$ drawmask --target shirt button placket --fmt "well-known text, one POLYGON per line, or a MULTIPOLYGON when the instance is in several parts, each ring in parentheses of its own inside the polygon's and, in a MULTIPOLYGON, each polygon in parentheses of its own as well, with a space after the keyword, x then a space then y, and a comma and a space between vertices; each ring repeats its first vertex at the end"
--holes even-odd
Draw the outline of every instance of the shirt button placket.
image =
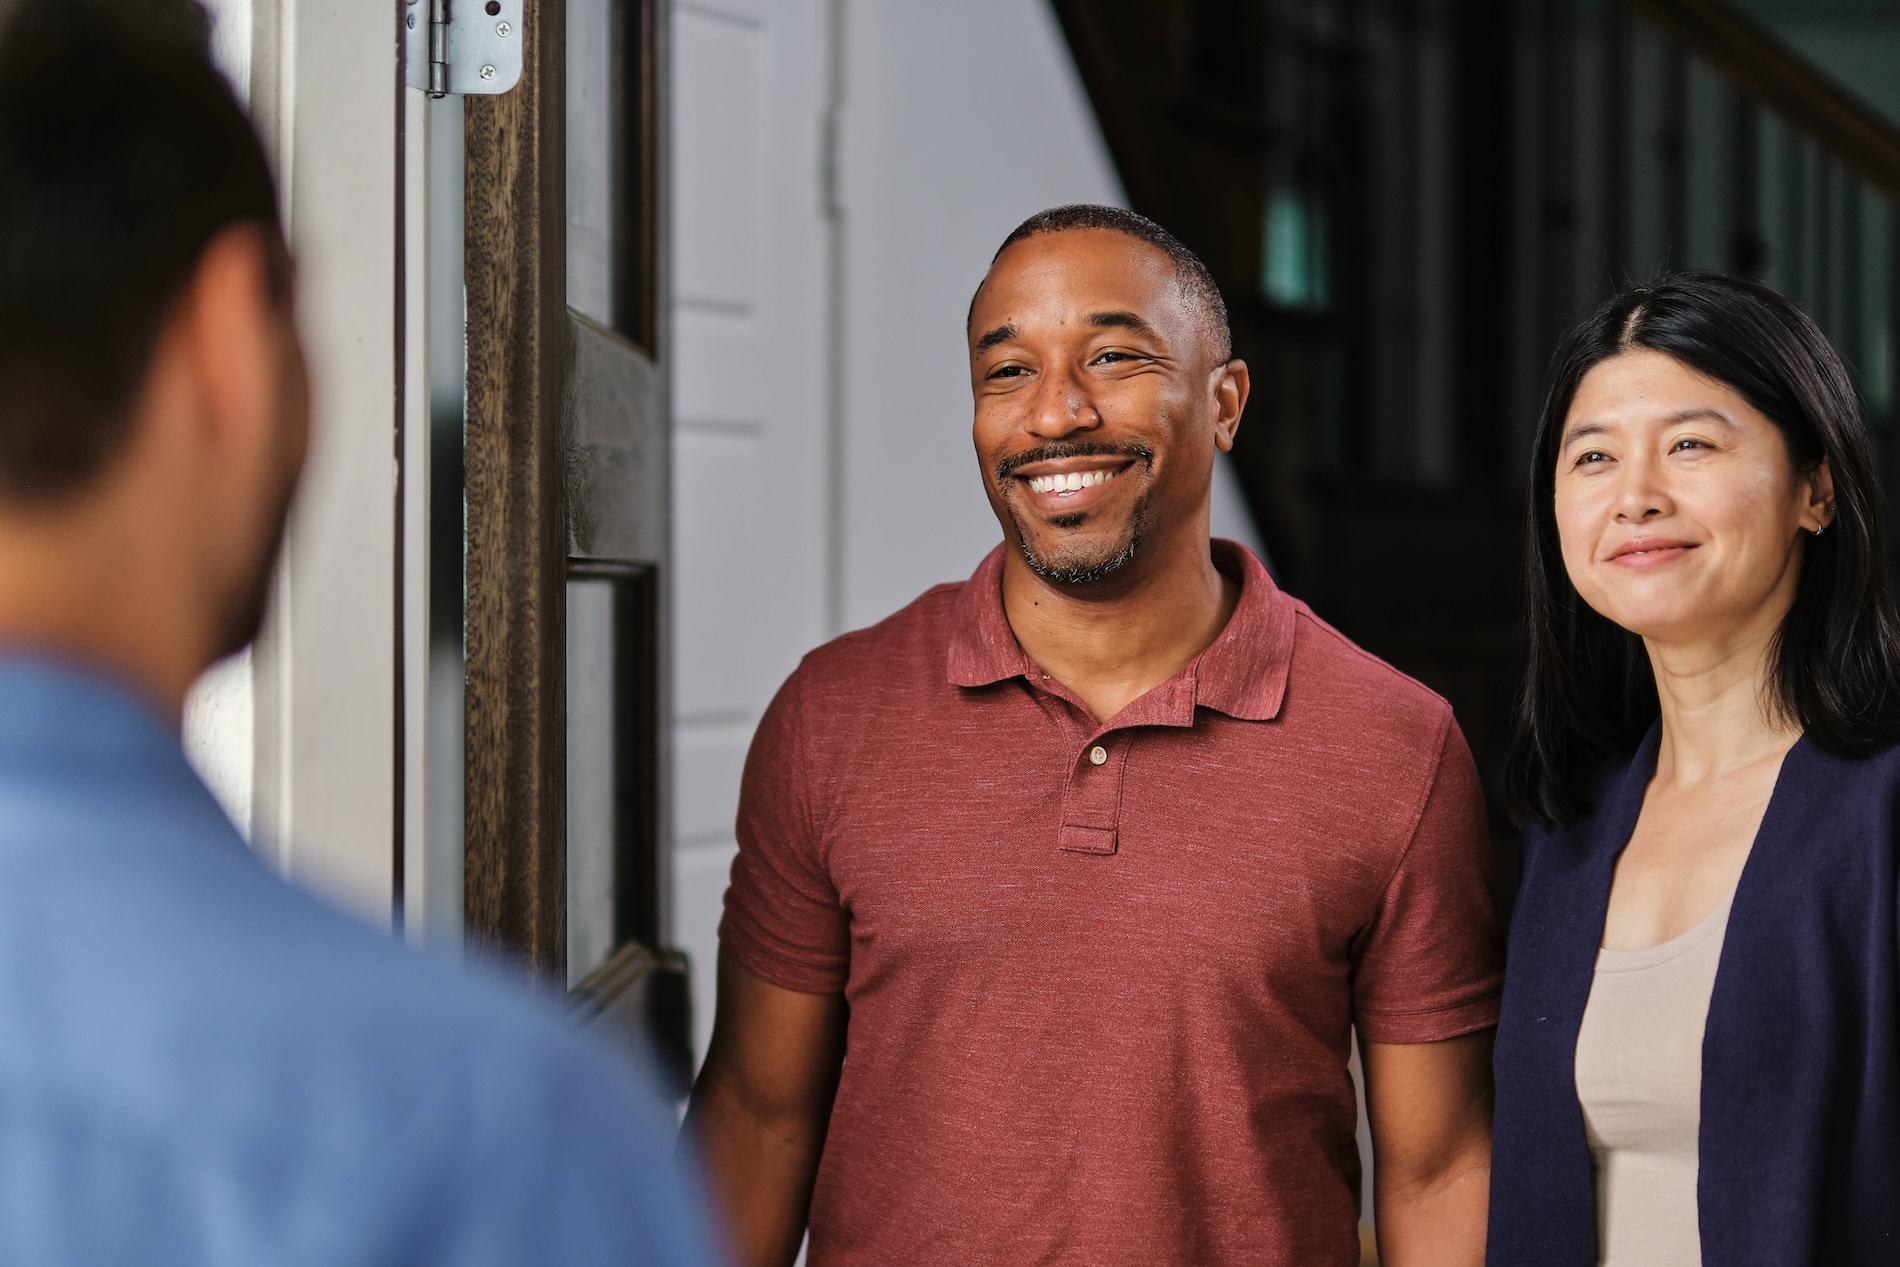
POLYGON ((1101 855, 1115 854, 1118 850, 1119 809, 1123 768, 1132 736, 1126 733, 1100 737, 1084 749, 1072 766, 1064 789, 1062 822, 1058 847, 1065 852, 1101 855))

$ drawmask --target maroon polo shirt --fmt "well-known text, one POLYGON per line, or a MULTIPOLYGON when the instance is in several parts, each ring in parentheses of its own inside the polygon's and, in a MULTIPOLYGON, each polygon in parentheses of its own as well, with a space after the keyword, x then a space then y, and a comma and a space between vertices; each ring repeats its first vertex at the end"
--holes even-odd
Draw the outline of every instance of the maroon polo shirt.
POLYGON ((1106 724, 1023 654, 1001 606, 1001 547, 965 583, 937 587, 880 625, 839 638, 807 656, 765 713, 747 761, 721 941, 753 973, 786 989, 846 995, 848 1051, 812 1200, 809 1260, 813 1266, 1277 1264, 1350 1267, 1358 1261, 1354 1091, 1347 1070, 1351 1028, 1386 1044, 1439 1041, 1496 1023, 1501 963, 1486 879, 1486 825, 1476 771, 1446 702, 1353 645, 1276 587, 1250 552, 1216 541, 1215 563, 1242 582, 1237 609, 1211 647, 1106 724))

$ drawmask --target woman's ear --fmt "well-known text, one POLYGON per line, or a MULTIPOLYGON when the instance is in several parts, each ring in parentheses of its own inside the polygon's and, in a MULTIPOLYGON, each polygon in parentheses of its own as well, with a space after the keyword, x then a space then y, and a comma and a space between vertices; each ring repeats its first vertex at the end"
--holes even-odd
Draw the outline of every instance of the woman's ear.
POLYGON ((1830 466, 1824 457, 1815 468, 1805 476, 1806 502, 1802 512, 1801 527, 1817 535, 1831 524, 1836 516, 1834 491, 1830 466))

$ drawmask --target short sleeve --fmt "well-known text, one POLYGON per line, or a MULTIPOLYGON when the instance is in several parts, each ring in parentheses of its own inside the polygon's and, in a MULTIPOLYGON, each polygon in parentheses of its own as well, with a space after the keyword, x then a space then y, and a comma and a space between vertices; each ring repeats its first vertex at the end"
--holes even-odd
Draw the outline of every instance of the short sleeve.
POLYGON ((1359 945, 1354 978, 1354 1016, 1362 1037, 1373 1042, 1408 1043, 1438 1041, 1496 1025, 1502 985, 1501 941, 1491 892, 1489 834, 1481 786, 1471 754, 1455 722, 1447 721, 1437 764, 1411 839, 1386 886, 1373 921, 1359 945))
POLYGON ((849 920, 826 868, 822 839, 813 819, 802 669, 783 686, 767 710, 753 738, 744 769, 736 829, 739 851, 734 861, 719 933, 722 945, 752 972, 777 986, 808 993, 842 992, 849 969, 849 920))

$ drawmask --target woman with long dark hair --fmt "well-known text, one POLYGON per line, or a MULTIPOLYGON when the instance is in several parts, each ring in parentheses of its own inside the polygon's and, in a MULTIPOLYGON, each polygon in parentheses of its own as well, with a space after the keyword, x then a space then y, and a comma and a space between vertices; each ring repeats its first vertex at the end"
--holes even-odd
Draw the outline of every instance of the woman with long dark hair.
POLYGON ((1793 303, 1752 282, 1691 273, 1618 294, 1571 331, 1559 349, 1532 454, 1527 562, 1528 650, 1508 791, 1527 832, 1496 1054, 1497 1090, 1489 1261, 1502 1266, 1900 1262, 1900 627, 1890 594, 1871 446, 1850 376, 1815 324, 1793 303))

